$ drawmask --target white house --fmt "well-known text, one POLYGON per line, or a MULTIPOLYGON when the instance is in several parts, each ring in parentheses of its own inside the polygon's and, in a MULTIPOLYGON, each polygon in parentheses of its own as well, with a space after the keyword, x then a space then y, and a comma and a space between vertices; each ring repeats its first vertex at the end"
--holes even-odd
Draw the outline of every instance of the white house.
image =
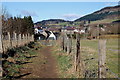
POLYGON ((75 32, 79 32, 76 28, 74 31, 75 32))
POLYGON ((36 34, 38 34, 38 29, 36 27, 34 30, 35 35, 36 34))
POLYGON ((85 33, 85 30, 80 30, 80 33, 85 33))
POLYGON ((101 27, 101 30, 104 31, 105 31, 105 29, 101 27))
POLYGON ((75 29, 74 32, 81 33, 81 34, 85 33, 85 32, 84 28, 83 30, 79 30, 75 29))
POLYGON ((56 40, 56 36, 54 35, 52 31, 50 31, 51 33, 49 37, 48 36, 48 40, 56 40))

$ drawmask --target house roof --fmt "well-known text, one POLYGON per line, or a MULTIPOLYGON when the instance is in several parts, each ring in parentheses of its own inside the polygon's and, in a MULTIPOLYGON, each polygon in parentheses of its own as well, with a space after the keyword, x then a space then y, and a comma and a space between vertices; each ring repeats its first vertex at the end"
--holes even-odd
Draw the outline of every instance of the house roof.
POLYGON ((50 28, 47 30, 52 31, 59 31, 59 28, 50 28))
POLYGON ((75 28, 73 27, 66 27, 67 30, 75 30, 75 28))

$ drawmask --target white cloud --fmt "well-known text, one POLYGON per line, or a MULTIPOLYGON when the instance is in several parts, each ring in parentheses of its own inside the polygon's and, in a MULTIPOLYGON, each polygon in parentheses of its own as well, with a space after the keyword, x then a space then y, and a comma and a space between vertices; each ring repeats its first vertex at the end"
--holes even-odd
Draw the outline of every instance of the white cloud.
POLYGON ((81 17, 81 15, 77 14, 64 14, 62 17, 66 20, 71 20, 72 21, 76 19, 81 17))

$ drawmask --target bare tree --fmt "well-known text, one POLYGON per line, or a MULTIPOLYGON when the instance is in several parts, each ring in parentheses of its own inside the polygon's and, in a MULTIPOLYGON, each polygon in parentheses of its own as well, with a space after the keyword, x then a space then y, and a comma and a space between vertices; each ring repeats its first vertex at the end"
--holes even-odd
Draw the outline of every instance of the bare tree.
POLYGON ((0 3, 0 53, 2 53, 2 13, 1 15, 2 11, 2 5, 0 3))

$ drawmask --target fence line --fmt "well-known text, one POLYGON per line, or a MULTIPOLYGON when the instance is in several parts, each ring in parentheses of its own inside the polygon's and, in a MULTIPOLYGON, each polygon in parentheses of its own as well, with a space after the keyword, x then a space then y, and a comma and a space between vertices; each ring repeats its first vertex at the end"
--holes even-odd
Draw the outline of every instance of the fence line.
MULTIPOLYGON (((81 52, 82 54, 81 48, 80 41, 81 43, 80 39, 80 35, 78 32, 76 35, 76 39, 74 40, 71 35, 67 35, 66 33, 62 33, 61 38, 60 37, 61 41, 59 41, 63 43, 62 44, 61 46, 63 50, 64 51, 68 53, 68 55, 72 55, 72 57, 74 61, 73 62, 75 63, 73 63, 75 67, 75 71, 79 72, 80 75, 84 78, 91 78, 89 77, 94 78, 107 78, 107 75, 108 71, 111 72, 109 71, 111 70, 107 70, 106 65, 106 41, 105 39, 101 40, 101 39, 97 42, 99 43, 98 48, 98 52, 97 50, 98 56, 94 58, 89 58, 89 60, 86 60, 82 59, 82 57, 81 52), (89 64, 89 61, 93 61, 92 64, 89 64), (91 68, 92 66, 92 70, 91 68)), ((117 78, 116 75, 115 78, 117 78)))
POLYGON ((1 48, 0 53, 6 52, 7 50, 13 48, 22 46, 29 43, 29 42, 34 41, 34 35, 26 34, 16 34, 14 31, 13 34, 11 34, 8 32, 5 34, 1 35, 1 37, 0 38, 1 38, 0 42, 0 46, 1 48))

